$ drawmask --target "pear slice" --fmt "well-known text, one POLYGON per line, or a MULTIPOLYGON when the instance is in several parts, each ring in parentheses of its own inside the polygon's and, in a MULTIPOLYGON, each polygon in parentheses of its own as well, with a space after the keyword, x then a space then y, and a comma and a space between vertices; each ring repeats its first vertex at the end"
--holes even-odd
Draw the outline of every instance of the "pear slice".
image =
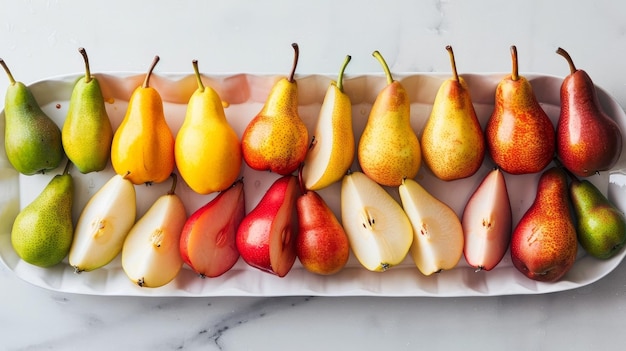
POLYGON ((127 177, 116 174, 91 198, 81 213, 76 226, 73 240, 69 255, 69 263, 77 273, 94 270, 103 267, 114 259, 121 251, 125 238, 135 222, 136 216, 136 192, 133 184, 127 177))
POLYGON ((355 141, 352 124, 352 109, 350 97, 343 90, 343 73, 352 56, 347 55, 336 81, 332 81, 329 86, 322 104, 315 129, 313 141, 305 159, 302 174, 305 187, 309 190, 318 190, 326 187, 342 179, 353 162, 355 153, 355 141))
POLYGON ((400 205, 384 188, 361 172, 353 172, 344 176, 341 189, 341 210, 342 222, 350 243, 351 249, 360 263, 370 271, 384 271, 402 262, 407 255, 413 239, 411 223, 400 205))
POLYGON ((501 261, 509 245, 512 229, 512 215, 510 202, 503 172, 499 168, 494 168, 486 176, 470 198, 465 207, 462 218, 462 222, 465 239, 464 255, 468 264, 478 270, 491 270, 501 261))
POLYGON ((172 281, 178 274, 183 265, 183 261, 180 255, 179 244, 182 230, 187 218, 185 206, 182 201, 175 192, 176 182, 176 175, 172 173, 173 183, 171 190, 157 199, 144 215, 136 222, 126 237, 122 250, 122 267, 129 279, 141 287, 148 287, 153 288, 165 285, 172 281))
POLYGON ((413 259, 420 272, 427 276, 440 271, 454 268, 458 263, 463 253, 464 239, 461 222, 456 213, 447 205, 432 195, 413 179, 404 179, 399 188, 399 192, 403 207, 412 225, 413 231, 413 241, 410 250, 413 259))

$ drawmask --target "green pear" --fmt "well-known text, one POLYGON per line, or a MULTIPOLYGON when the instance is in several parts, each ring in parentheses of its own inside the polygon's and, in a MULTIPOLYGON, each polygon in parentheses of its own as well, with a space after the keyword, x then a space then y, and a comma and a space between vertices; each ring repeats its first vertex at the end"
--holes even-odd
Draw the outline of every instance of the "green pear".
POLYGON ((98 80, 91 75, 87 53, 83 47, 78 49, 83 57, 85 65, 85 77, 80 79, 75 83, 69 104, 69 109, 62 130, 62 143, 66 154, 80 172, 85 173, 102 170, 106 167, 110 157, 111 144, 113 136, 112 126, 106 110, 103 95, 98 80))
POLYGON ((483 162, 486 146, 482 129, 473 106, 468 86, 464 79, 458 75, 451 46, 447 46, 452 68, 452 77, 448 79, 441 85, 435 98, 430 116, 425 125, 421 141, 422 155, 426 164, 439 179, 446 180, 455 180, 471 176, 479 169, 483 162))
POLYGON ((21 82, 15 81, 6 63, 0 58, 0 64, 7 73, 10 84, 6 92, 4 109, 5 119, 5 149, 8 159, 14 168, 19 172, 26 175, 40 173, 57 168, 64 157, 61 138, 61 130, 50 117, 43 112, 29 88, 21 82))
POLYGON ((55 176, 51 180, 38 197, 19 213, 14 222, 11 233, 11 243, 18 256, 28 263, 42 267, 50 267, 60 262, 65 258, 69 251, 73 236, 72 208, 74 192, 72 176, 68 172, 71 163, 69 161, 63 173, 55 176))
POLYGON ((598 258, 607 259, 612 257, 619 252, 626 243, 626 220, 623 213, 618 209, 600 192, 598 188, 586 179, 580 180, 573 176, 570 186, 570 197, 577 220, 577 234, 579 242, 589 255, 598 258))

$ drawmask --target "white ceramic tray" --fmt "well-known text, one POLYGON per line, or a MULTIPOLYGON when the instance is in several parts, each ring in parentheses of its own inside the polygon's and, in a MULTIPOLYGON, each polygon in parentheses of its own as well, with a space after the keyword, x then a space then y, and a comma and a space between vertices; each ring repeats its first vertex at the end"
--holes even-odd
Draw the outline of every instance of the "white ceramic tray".
MULTIPOLYGON (((279 278, 250 267, 241 260, 222 277, 202 279, 185 266, 176 279, 166 286, 152 289, 138 287, 128 279, 121 268, 119 257, 104 268, 92 272, 77 274, 65 262, 54 267, 45 269, 32 266, 19 259, 10 245, 10 230, 17 211, 35 198, 53 175, 62 172, 60 168, 46 175, 20 176, 11 167, 3 150, 0 154, 0 257, 4 264, 20 278, 37 286, 63 292, 104 295, 161 296, 272 296, 295 295, 344 296, 368 295, 374 296, 482 296, 546 293, 576 288, 592 283, 609 273, 623 260, 626 250, 610 260, 601 261, 588 256, 581 248, 575 265, 560 281, 553 283, 539 283, 526 278, 513 267, 508 253, 494 271, 476 272, 462 259, 456 268, 427 277, 418 272, 409 255, 402 264, 382 273, 369 272, 352 257, 341 272, 332 276, 318 276, 303 270, 298 261, 286 277, 279 278)), ((225 74, 205 76, 205 83, 215 88, 223 99, 231 105, 226 110, 227 117, 240 135, 248 122, 260 109, 272 85, 280 75, 225 74)), ((161 94, 165 103, 166 117, 174 133, 178 131, 184 117, 187 100, 197 86, 193 74, 160 74, 156 71, 150 82, 161 94)), ((423 165, 416 179, 435 195, 448 204, 460 215, 467 200, 477 185, 493 165, 488 156, 476 175, 467 179, 450 182, 440 181, 423 165)), ((412 125, 420 136, 438 88, 448 74, 411 74, 394 74, 405 86, 411 99, 412 125)), ((124 115, 130 93, 143 81, 144 73, 115 72, 99 75, 113 127, 117 129, 124 115)), ((80 74, 49 78, 29 85, 45 111, 61 126, 66 114, 73 84, 80 74)), ((357 137, 361 134, 373 100, 386 83, 384 75, 345 76, 345 91, 352 97, 354 128, 357 137)), ((329 75, 298 76, 301 116, 311 131, 330 80, 336 77, 329 75)), ((484 127, 493 107, 495 87, 505 73, 463 75, 468 82, 477 113, 484 127)), ((533 201, 539 174, 519 176, 506 175, 515 224, 533 201)), ((555 123, 559 112, 559 90, 562 78, 537 74, 524 74, 532 83, 535 93, 545 109, 555 123)), ((615 170, 590 177, 622 210, 626 209, 626 176, 623 172, 625 152, 615 170)), ((72 172, 76 183, 74 215, 76 219, 87 200, 114 174, 110 165, 104 171, 88 175, 72 172)), ((244 178, 247 210, 251 210, 277 176, 271 173, 254 171, 244 166, 242 173, 244 178)), ((138 216, 144 213, 156 198, 166 192, 171 185, 167 182, 149 187, 137 186, 138 216)), ((176 192, 184 199, 189 214, 216 195, 198 196, 182 183, 176 192)), ((599 93, 604 108, 619 122, 622 131, 626 132, 626 115, 618 104, 600 88, 599 93)), ((319 192, 339 215, 339 183, 319 192)), ((4 149, 4 112, 0 116, 0 148, 4 149)), ((397 189, 387 188, 397 198, 397 189)), ((352 169, 359 169, 356 161, 352 169)))

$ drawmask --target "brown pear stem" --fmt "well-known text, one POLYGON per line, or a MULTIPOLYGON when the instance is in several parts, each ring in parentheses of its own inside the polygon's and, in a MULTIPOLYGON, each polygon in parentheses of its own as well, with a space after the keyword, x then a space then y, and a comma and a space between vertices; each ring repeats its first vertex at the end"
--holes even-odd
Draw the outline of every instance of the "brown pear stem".
POLYGON ((198 60, 193 60, 192 63, 198 86, 198 89, 202 92, 204 92, 205 88, 205 87, 202 81, 198 65, 198 60))
POLYGON ((371 54, 380 62, 387 78, 387 83, 390 84, 394 81, 390 70, 388 65, 383 57, 379 52, 380 51, 375 51, 371 54))
POLYGON ((72 163, 70 159, 68 159, 64 168, 63 175, 64 175, 68 174, 71 167, 72 163))
POLYGON ((306 188, 305 183, 303 179, 303 172, 304 162, 301 162, 298 169, 298 181, 301 193, 302 194, 306 194, 308 190, 306 188))
POLYGON ((299 58, 299 47, 297 43, 292 43, 292 46, 294 50, 294 57, 291 71, 288 80, 290 82, 294 82, 295 73, 299 58))
POLYGON ((9 79, 11 85, 15 84, 16 82, 8 67, 5 62, 1 57, 0 59, 0 64, 4 69, 9 79))
POLYGON ((170 189, 167 193, 168 195, 172 195, 175 194, 175 190, 177 185, 177 176, 175 173, 171 173, 170 176, 172 179, 172 185, 170 189))
POLYGON ((144 80, 142 87, 145 88, 149 87, 149 81, 152 73, 157 63, 158 63, 160 59, 159 55, 155 56, 149 69, 144 80))
POLYGON ((351 59, 351 55, 346 55, 346 56, 342 65, 339 72, 336 85, 339 90, 339 91, 343 92, 343 80, 344 72, 347 66, 351 59))
POLYGON ((446 48, 449 54, 452 72, 453 78, 456 82, 457 80, 458 82, 459 78, 457 71, 454 55, 452 47, 449 45, 447 45, 446 48))
POLYGON ((567 61, 569 65, 570 69, 570 73, 575 73, 577 70, 571 57, 568 52, 560 47, 559 47, 556 52, 558 54, 564 57, 567 61))
POLYGON ((90 71, 90 67, 88 57, 85 49, 81 47, 81 48, 78 49, 79 52, 82 56, 84 60, 85 66, 85 83, 89 83, 92 79, 90 71))
POLYGON ((516 46, 512 45, 510 48, 512 60, 512 68, 511 79, 516 82, 519 78, 518 63, 518 58, 516 46))

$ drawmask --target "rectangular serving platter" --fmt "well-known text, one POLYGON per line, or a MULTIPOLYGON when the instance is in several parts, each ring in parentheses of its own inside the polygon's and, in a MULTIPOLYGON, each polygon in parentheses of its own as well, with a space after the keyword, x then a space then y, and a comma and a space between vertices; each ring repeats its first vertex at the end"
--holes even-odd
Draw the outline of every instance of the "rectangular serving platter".
MULTIPOLYGON (((574 267, 558 282, 542 283, 529 280, 513 267, 508 252, 495 270, 475 272, 462 258, 456 268, 429 276, 422 275, 408 256, 402 264, 382 273, 367 271, 352 255, 344 270, 332 276, 319 276, 305 270, 297 261, 286 277, 280 278, 250 267, 241 258, 230 271, 217 278, 201 278, 185 266, 173 282, 161 288, 140 288, 128 279, 122 269, 119 257, 108 265, 96 271, 76 274, 66 261, 51 268, 38 268, 22 261, 11 248, 10 235, 12 223, 19 210, 35 198, 54 175, 62 172, 61 168, 43 175, 28 176, 18 175, 7 160, 4 150, 4 110, 0 117, 0 260, 18 277, 37 286, 56 291, 84 294, 122 296, 280 296, 292 295, 341 296, 494 296, 520 294, 539 294, 567 290, 587 285, 602 278, 620 264, 626 251, 608 260, 600 260, 590 257, 580 247, 574 267)), ((222 74, 203 76, 204 84, 213 87, 228 104, 226 116, 240 136, 248 123, 261 108, 272 85, 282 76, 273 74, 222 74)), ((186 103, 196 87, 195 77, 189 73, 155 73, 150 81, 163 97, 166 118, 171 129, 176 134, 185 115, 186 103)), ((430 111, 439 86, 450 75, 443 73, 396 73, 393 77, 404 85, 411 100, 411 124, 419 136, 430 111)), ((428 191, 453 208, 461 217, 465 203, 485 175, 494 165, 487 156, 480 170, 470 178, 448 182, 437 180, 424 164, 416 178, 428 191)), ((117 128, 124 116, 130 94, 143 81, 144 73, 130 72, 96 73, 100 81, 113 128, 117 128)), ((73 85, 82 74, 72 74, 42 80, 29 85, 42 108, 60 127, 64 121, 73 85)), ((381 75, 353 75, 344 77, 344 87, 353 104, 353 128, 357 140, 361 133, 376 95, 386 84, 385 76, 381 75)), ((299 90, 299 113, 312 133, 326 91, 334 76, 321 74, 296 76, 299 90)), ((507 73, 463 74, 469 86, 477 114, 484 129, 493 108, 495 90, 498 83, 507 73)), ((559 90, 563 78, 542 74, 522 74, 528 78, 540 103, 555 125, 559 114, 559 90)), ((506 174, 515 225, 534 199, 539 174, 515 176, 506 174)), ((623 212, 626 207, 626 175, 623 171, 625 152, 614 170, 589 177, 623 212)), ((87 174, 72 172, 75 182, 74 221, 87 201, 114 173, 110 164, 104 171, 87 174)), ((244 180, 247 212, 252 209, 278 175, 249 169, 244 163, 241 174, 244 180)), ((136 186, 138 216, 142 215, 157 197, 165 193, 171 185, 162 184, 136 186)), ((620 105, 602 89, 598 88, 599 97, 605 111, 617 121, 622 131, 626 131, 626 117, 620 105)), ((199 195, 194 193, 183 182, 176 191, 184 201, 189 215, 217 194, 199 195)), ((319 192, 340 219, 340 183, 335 184, 319 192)), ((397 188, 386 188, 398 200, 397 188)), ((359 170, 356 157, 352 169, 359 170)))

